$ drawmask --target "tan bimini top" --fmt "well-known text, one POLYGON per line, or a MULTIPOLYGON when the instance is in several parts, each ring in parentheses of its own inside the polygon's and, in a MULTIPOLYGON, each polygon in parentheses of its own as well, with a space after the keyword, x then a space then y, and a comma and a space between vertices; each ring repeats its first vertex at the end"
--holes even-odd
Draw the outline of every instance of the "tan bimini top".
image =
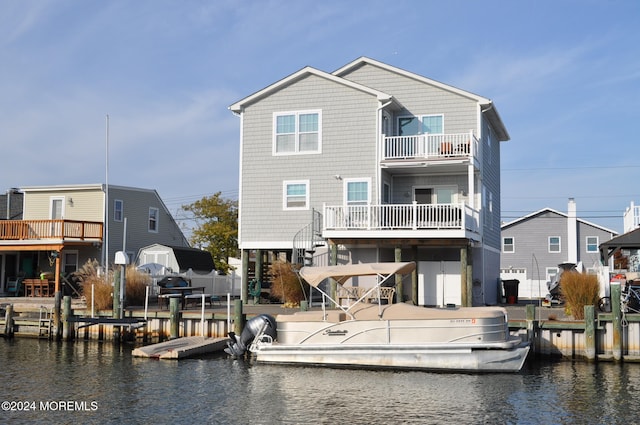
POLYGON ((385 262, 383 263, 370 263, 343 265, 316 267, 303 267, 300 271, 300 276, 309 284, 316 287, 323 281, 328 278, 332 278, 342 285, 351 278, 358 276, 374 276, 381 275, 386 276, 396 274, 407 274, 412 272, 416 267, 415 262, 385 262))

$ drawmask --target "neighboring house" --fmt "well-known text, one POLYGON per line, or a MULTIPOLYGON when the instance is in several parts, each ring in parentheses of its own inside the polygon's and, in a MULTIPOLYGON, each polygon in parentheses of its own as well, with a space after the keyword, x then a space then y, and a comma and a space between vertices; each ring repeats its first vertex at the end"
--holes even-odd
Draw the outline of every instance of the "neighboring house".
POLYGON ((600 254, 603 264, 613 270, 614 255, 619 252, 627 258, 627 265, 624 271, 629 272, 640 272, 640 228, 637 228, 612 239, 600 245, 600 254))
POLYGON ((56 279, 56 287, 59 288, 59 274, 67 275, 77 270, 88 260, 95 259, 104 264, 112 265, 116 251, 126 251, 131 261, 139 249, 152 243, 162 243, 178 246, 188 246, 188 242, 155 190, 110 185, 105 197, 105 186, 100 184, 61 186, 36 186, 19 188, 22 195, 22 216, 20 220, 0 220, 0 292, 4 292, 7 280, 18 276, 25 277, 36 277, 42 272, 52 272, 56 279), (109 206, 107 215, 104 207, 107 201, 109 206))
POLYGON ((239 245, 242 251, 245 283, 248 278, 249 258, 270 260, 285 256, 294 263, 341 264, 383 261, 416 261, 418 267, 410 282, 399 282, 399 297, 422 305, 471 304, 481 304, 497 302, 500 258, 500 142, 510 139, 492 100, 368 58, 362 57, 331 73, 307 67, 231 105, 229 109, 240 117, 241 148, 240 152, 239 245))
POLYGON ((152 264, 160 265, 164 268, 166 273, 183 273, 191 270, 197 273, 209 273, 215 270, 213 258, 209 252, 195 248, 157 244, 152 245, 141 248, 137 255, 136 263, 140 268, 147 264, 154 265, 152 264))
POLYGON ((632 201, 629 207, 627 207, 623 215, 623 231, 626 233, 631 231, 640 227, 640 206, 635 205, 632 201))
POLYGON ((548 208, 543 209, 502 225, 502 233, 501 278, 505 280, 519 279, 519 298, 543 298, 548 292, 547 282, 551 281, 559 271, 559 264, 566 263, 582 264, 584 270, 597 273, 600 263, 600 245, 612 239, 618 233, 604 227, 588 222, 577 217, 575 200, 569 199, 567 214, 548 208))

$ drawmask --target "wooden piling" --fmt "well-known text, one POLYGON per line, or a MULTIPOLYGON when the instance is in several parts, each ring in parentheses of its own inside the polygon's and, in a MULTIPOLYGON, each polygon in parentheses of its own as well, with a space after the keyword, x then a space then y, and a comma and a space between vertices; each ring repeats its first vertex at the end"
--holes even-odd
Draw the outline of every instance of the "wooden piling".
POLYGON ((5 313, 5 326, 4 333, 5 337, 9 338, 13 337, 14 332, 13 319, 13 304, 9 304, 6 308, 5 313))
POLYGON ((53 327, 53 335, 49 335, 50 339, 60 340, 62 337, 62 320, 61 307, 62 295, 60 291, 56 291, 54 298, 54 307, 53 320, 54 318, 53 327))
POLYGON ((170 339, 174 339, 179 337, 180 313, 180 304, 181 300, 177 297, 170 297, 170 339))
POLYGON ((241 334, 245 324, 246 317, 243 313, 242 300, 234 300, 234 333, 239 336, 241 334))
POLYGON ((74 338, 74 323, 68 320, 73 316, 73 312, 71 307, 72 301, 70 296, 64 296, 63 301, 62 324, 63 329, 62 336, 63 340, 68 341, 72 341, 74 338))
POLYGON ((596 346, 595 313, 595 309, 593 305, 584 305, 585 331, 585 355, 586 359, 592 361, 596 359, 596 346))
POLYGON ((620 282, 611 282, 610 287, 610 294, 612 317, 612 325, 613 329, 612 342, 612 353, 615 361, 622 361, 622 321, 620 303, 621 293, 620 282))

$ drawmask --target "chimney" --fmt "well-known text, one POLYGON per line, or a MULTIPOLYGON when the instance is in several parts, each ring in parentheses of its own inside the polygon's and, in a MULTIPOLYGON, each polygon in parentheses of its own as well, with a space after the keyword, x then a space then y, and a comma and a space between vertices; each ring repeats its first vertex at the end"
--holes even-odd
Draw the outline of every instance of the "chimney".
POLYGON ((577 225, 576 206, 574 198, 569 198, 568 205, 567 235, 567 261, 571 263, 578 264, 578 254, 577 225))

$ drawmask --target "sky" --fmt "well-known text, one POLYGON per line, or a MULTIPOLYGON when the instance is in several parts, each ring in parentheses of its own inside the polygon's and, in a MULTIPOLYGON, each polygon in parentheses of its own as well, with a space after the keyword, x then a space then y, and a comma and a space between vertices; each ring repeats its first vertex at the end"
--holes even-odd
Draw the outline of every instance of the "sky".
POLYGON ((500 199, 504 223, 547 207, 566 213, 569 198, 575 198, 579 218, 621 233, 623 212, 631 203, 640 204, 639 163, 640 81, 640 2, 633 0, 550 0, 528 1, 492 0, 393 0, 315 0, 138 0, 134 1, 104 0, 0 0, 0 193, 13 187, 100 183, 156 189, 173 215, 185 226, 190 226, 181 206, 218 192, 230 200, 238 197, 240 120, 227 109, 231 104, 309 65, 330 73, 363 55, 493 100, 511 137, 501 145, 502 191, 500 199))

